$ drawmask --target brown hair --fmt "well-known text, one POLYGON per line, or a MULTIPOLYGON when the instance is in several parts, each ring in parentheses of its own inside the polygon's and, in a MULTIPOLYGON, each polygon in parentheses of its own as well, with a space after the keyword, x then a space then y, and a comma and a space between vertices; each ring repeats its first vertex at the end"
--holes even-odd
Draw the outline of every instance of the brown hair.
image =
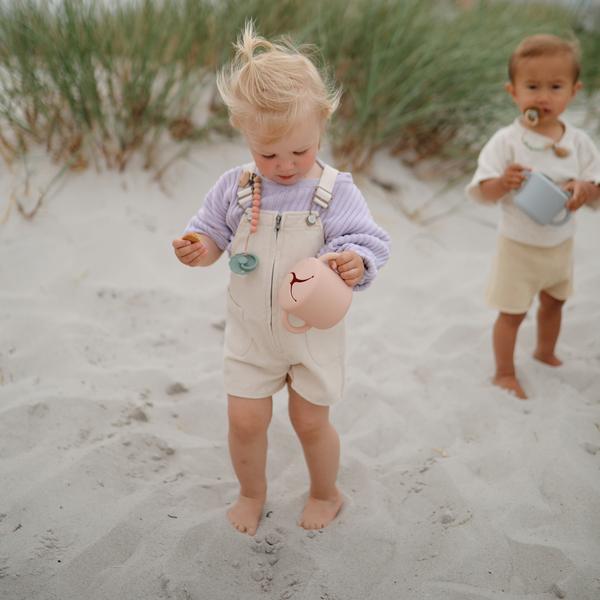
POLYGON ((539 34, 525 37, 519 44, 510 57, 508 67, 509 80, 514 83, 514 79, 516 72, 518 62, 523 59, 544 56, 550 56, 562 54, 571 56, 573 63, 573 78, 574 82, 578 81, 581 68, 581 55, 579 43, 575 40, 566 40, 557 36, 549 34, 539 34))

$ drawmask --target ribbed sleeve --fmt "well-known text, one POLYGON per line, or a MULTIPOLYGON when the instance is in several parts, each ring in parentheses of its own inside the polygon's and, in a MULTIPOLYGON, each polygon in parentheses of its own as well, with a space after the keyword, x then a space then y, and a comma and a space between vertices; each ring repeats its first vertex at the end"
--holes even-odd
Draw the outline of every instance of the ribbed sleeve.
POLYGON ((390 237, 373 219, 366 202, 360 191, 351 181, 340 181, 334 188, 334 198, 329 208, 323 215, 323 222, 326 244, 318 255, 328 252, 340 252, 346 250, 353 250, 362 257, 365 265, 365 274, 363 280, 353 289, 359 291, 369 286, 375 277, 379 269, 385 264, 389 257, 390 237))

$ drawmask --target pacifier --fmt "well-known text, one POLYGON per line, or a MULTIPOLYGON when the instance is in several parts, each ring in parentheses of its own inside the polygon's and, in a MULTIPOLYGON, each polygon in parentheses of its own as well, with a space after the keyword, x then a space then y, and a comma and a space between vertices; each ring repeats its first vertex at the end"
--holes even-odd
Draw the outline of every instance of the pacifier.
POLYGON ((259 261, 256 255, 249 253, 239 253, 232 256, 229 260, 229 266, 231 271, 240 275, 244 275, 256 269, 259 261))
POLYGON ((530 125, 534 127, 538 125, 539 121, 540 112, 538 108, 534 107, 526 108, 523 114, 524 117, 528 123, 530 125))

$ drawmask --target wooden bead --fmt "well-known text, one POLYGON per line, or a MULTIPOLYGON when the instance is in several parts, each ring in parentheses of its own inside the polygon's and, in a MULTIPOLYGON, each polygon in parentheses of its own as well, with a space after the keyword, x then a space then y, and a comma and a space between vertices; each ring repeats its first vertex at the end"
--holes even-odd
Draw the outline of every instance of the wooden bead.
POLYGON ((252 191, 252 205, 251 210, 246 212, 250 225, 249 229, 251 234, 256 232, 259 220, 261 197, 261 177, 255 174, 248 173, 248 179, 245 178, 246 172, 244 172, 240 181, 241 186, 245 181, 246 185, 249 181, 252 191))
POLYGON ((561 147, 555 144, 554 143, 552 147, 556 156, 560 158, 564 158, 568 156, 570 154, 569 150, 563 147, 561 147))

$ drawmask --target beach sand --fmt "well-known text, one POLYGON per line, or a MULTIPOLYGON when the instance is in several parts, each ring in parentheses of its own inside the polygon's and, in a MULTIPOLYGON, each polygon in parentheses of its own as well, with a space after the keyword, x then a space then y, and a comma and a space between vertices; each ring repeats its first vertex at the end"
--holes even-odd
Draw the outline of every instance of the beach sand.
MULTIPOLYGON (((392 257, 371 288, 355 295, 349 318, 346 398, 331 410, 343 446, 339 482, 347 501, 336 521, 323 531, 307 532, 295 525, 307 493, 307 475, 300 447, 288 421, 285 394, 275 396, 268 465, 269 498, 255 538, 233 531, 224 514, 238 487, 229 461, 221 356, 228 271, 225 259, 208 269, 189 269, 175 261, 170 244, 199 206, 205 193, 223 170, 249 159, 241 142, 222 141, 201 147, 168 171, 160 187, 148 173, 134 167, 123 174, 90 171, 61 178, 31 221, 12 210, 0 227, 0 597, 4 600, 299 600, 432 599, 455 600, 598 600, 600 590, 600 214, 584 208, 577 217, 575 294, 566 306, 558 353, 566 364, 556 370, 533 361, 535 312, 528 314, 517 344, 518 373, 531 398, 523 402, 492 386, 491 327, 496 315, 482 300, 495 245, 497 210, 468 203, 460 185, 432 198, 440 183, 418 181, 411 172, 385 156, 377 159, 373 174, 396 185, 387 193, 366 176, 356 178, 377 221, 392 235, 392 257)), ((2 166, 2 214, 11 192, 24 189, 23 173, 2 166)), ((40 159, 34 172, 47 181, 52 169, 40 159)))

